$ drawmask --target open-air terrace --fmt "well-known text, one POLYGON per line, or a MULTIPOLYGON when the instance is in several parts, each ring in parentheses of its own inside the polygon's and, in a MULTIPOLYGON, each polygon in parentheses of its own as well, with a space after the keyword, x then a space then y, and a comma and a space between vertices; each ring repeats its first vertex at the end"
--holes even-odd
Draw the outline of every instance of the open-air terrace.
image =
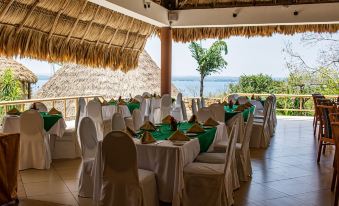
POLYGON ((339 154, 338 150, 339 124, 339 0, 301 0, 297 1, 269 0, 62 0, 0 0, 0 206, 19 205, 28 206, 53 205, 150 206, 234 206, 242 205, 293 206, 299 205, 312 206, 338 206, 339 194, 339 154), (190 77, 179 83, 177 78, 190 77), (51 70, 51 75, 46 76, 46 68, 51 70), (250 39, 257 39, 256 44, 251 44, 250 39))

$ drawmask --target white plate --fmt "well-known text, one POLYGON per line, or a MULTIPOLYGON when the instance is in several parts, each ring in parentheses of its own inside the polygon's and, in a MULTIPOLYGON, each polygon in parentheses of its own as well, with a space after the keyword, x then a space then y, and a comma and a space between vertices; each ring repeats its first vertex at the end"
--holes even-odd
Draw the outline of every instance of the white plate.
POLYGON ((188 142, 189 141, 172 141, 172 144, 176 146, 181 146, 188 142))
POLYGON ((185 135, 189 137, 193 137, 199 135, 196 133, 185 133, 185 135))

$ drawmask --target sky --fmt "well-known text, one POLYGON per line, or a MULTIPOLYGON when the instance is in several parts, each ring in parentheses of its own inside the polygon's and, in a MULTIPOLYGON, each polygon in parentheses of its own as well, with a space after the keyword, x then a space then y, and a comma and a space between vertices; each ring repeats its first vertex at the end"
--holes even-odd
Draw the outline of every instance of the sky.
MULTIPOLYGON (((305 45, 300 42, 301 34, 291 36, 279 35, 275 35, 271 37, 254 37, 250 38, 238 37, 232 37, 225 40, 228 46, 228 54, 224 56, 224 57, 228 64, 226 68, 222 72, 212 75, 215 76, 225 76, 238 77, 243 74, 255 74, 262 73, 270 75, 273 77, 286 77, 288 74, 288 69, 286 68, 283 50, 287 42, 291 42, 295 51, 301 54, 306 61, 311 65, 315 63, 321 45, 313 47, 308 45, 305 45)), ((191 56, 188 46, 190 44, 176 43, 172 43, 172 76, 199 76, 199 74, 196 70, 197 65, 195 61, 191 56)), ((15 59, 30 69, 37 75, 51 75, 53 70, 53 65, 46 62, 28 59, 15 59)), ((158 37, 152 37, 147 41, 145 49, 151 56, 158 66, 160 65, 160 41, 158 37)), ((209 47, 216 39, 201 40, 203 47, 209 47)), ((55 70, 61 66, 54 65, 55 70)), ((339 36, 338 32, 335 36, 339 36)))

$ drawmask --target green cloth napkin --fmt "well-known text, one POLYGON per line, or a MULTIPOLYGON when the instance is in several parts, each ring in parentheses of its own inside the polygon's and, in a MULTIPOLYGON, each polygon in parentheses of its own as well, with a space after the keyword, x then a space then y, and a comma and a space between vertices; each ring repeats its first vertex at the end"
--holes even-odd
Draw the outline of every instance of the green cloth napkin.
MULTIPOLYGON (((228 106, 224 106, 225 114, 225 122, 227 121, 237 114, 238 113, 233 110, 236 110, 238 106, 237 105, 233 105, 233 108, 231 108, 228 106)), ((255 106, 253 106, 251 107, 246 109, 242 112, 244 120, 247 121, 248 118, 250 113, 254 114, 255 106)))
MULTIPOLYGON (((206 129, 204 133, 200 133, 196 136, 191 138, 198 138, 200 145, 200 152, 206 152, 212 143, 215 137, 215 134, 217 129, 215 126, 214 128, 206 129)), ((156 140, 165 140, 171 136, 171 135, 175 132, 170 129, 170 125, 161 125, 158 129, 157 131, 151 132, 153 136, 156 140)), ((178 125, 178 129, 183 132, 185 132, 195 123, 191 123, 185 122, 178 125)))
POLYGON ((58 120, 62 118, 62 115, 61 114, 53 115, 48 114, 48 112, 39 112, 42 117, 43 117, 44 123, 44 127, 45 131, 49 131, 52 127, 58 120))

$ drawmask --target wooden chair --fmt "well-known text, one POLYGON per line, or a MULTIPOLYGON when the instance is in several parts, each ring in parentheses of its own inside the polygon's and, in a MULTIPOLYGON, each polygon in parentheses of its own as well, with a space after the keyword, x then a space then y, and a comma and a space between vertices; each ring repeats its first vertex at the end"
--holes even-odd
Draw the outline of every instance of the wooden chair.
POLYGON ((321 155, 321 151, 323 148, 323 153, 325 153, 326 147, 326 145, 333 145, 335 144, 335 140, 333 137, 331 126, 330 117, 330 113, 334 113, 335 111, 335 106, 329 102, 327 106, 324 102, 324 104, 318 104, 318 106, 317 106, 320 118, 319 132, 318 135, 319 144, 317 162, 319 163, 321 155))
POLYGON ((317 108, 318 102, 318 100, 325 99, 325 97, 319 94, 312 94, 312 96, 314 104, 314 115, 313 122, 314 136, 316 136, 317 126, 319 125, 320 121, 319 113, 317 108))
MULTIPOLYGON (((339 142, 337 141, 335 141, 335 146, 336 148, 334 162, 334 168, 332 182, 331 189, 333 192, 335 188, 335 193, 334 206, 338 206, 339 195, 339 191, 338 172, 337 172, 339 169, 339 161, 337 161, 339 157, 339 150, 338 152, 339 146, 339 142)), ((334 115, 337 116, 330 119, 334 120, 338 120, 337 121, 331 122, 332 129, 332 133, 334 138, 335 139, 339 138, 339 115, 338 113, 334 115)))

